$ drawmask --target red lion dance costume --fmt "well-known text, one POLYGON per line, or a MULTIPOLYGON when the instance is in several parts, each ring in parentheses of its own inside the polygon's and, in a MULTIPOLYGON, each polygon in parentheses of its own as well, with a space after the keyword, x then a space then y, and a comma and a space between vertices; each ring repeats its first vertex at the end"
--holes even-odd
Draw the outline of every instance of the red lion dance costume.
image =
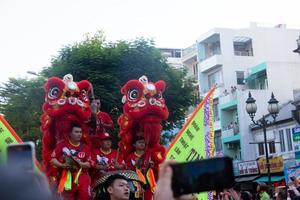
POLYGON ((57 169, 52 167, 49 162, 51 159, 51 154, 55 148, 57 143, 67 138, 71 130, 71 123, 74 121, 81 124, 83 132, 83 136, 82 139, 84 143, 88 143, 88 127, 86 123, 90 118, 91 114, 91 111, 89 99, 89 94, 91 87, 90 82, 83 80, 79 82, 74 82, 72 75, 69 74, 64 76, 63 80, 57 77, 50 77, 44 86, 45 94, 45 101, 43 105, 43 109, 44 113, 41 117, 41 131, 43 132, 43 136, 42 140, 43 146, 42 156, 46 174, 50 179, 50 181, 57 181, 57 169))
POLYGON ((154 163, 154 168, 152 168, 157 179, 158 170, 158 166, 165 158, 165 148, 159 144, 162 127, 162 120, 166 120, 169 114, 168 109, 162 96, 166 86, 164 81, 160 80, 155 83, 149 82, 146 76, 142 76, 139 80, 130 80, 120 89, 123 96, 122 101, 123 105, 123 114, 119 117, 118 122, 120 129, 119 136, 121 140, 119 144, 121 152, 125 159, 127 159, 128 155, 134 151, 133 142, 133 138, 138 135, 140 136, 144 136, 146 144, 145 154, 145 158, 151 157, 151 159, 154 163))

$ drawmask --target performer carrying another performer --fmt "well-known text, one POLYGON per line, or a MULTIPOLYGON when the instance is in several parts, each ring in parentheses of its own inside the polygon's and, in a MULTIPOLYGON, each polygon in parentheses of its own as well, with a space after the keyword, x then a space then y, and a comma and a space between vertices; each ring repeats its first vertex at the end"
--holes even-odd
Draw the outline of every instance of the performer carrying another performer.
POLYGON ((90 200, 90 178, 88 174, 88 170, 91 165, 91 154, 89 146, 81 142, 82 136, 82 130, 80 124, 73 122, 71 125, 71 131, 68 138, 57 145, 51 156, 53 158, 49 161, 53 166, 57 167, 60 174, 60 178, 58 186, 58 192, 62 194, 64 200, 90 200))

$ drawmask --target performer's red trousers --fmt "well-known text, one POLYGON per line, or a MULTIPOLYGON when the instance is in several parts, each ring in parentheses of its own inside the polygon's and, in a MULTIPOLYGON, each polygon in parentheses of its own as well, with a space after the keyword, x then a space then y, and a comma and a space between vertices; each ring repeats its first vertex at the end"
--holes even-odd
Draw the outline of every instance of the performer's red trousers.
POLYGON ((89 175, 86 173, 82 173, 79 177, 78 181, 78 185, 74 183, 74 175, 73 177, 72 190, 68 191, 64 191, 62 194, 64 200, 90 200, 91 198, 90 186, 91 182, 89 175))

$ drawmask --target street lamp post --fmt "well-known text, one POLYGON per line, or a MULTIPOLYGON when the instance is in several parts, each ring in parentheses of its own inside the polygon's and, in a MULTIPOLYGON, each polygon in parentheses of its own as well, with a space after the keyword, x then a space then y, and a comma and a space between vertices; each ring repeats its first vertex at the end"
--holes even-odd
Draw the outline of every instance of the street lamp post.
POLYGON ((246 101, 246 110, 250 117, 253 124, 263 129, 264 139, 264 143, 266 155, 266 163, 268 179, 268 186, 271 187, 271 180, 270 167, 268 151, 266 129, 267 125, 273 124, 274 123, 279 112, 279 109, 278 102, 275 98, 273 93, 272 91, 271 99, 267 102, 269 103, 268 110, 270 114, 273 118, 273 122, 268 122, 264 114, 261 119, 257 121, 254 120, 254 117, 257 110, 257 106, 255 102, 256 101, 252 96, 250 92, 247 100, 246 101))

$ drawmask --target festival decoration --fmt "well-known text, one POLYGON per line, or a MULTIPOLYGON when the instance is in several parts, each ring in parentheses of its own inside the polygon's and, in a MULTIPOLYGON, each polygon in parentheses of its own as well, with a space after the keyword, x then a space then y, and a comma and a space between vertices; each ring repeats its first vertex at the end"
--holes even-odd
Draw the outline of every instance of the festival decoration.
POLYGON ((61 79, 57 77, 52 77, 48 79, 44 86, 45 94, 45 101, 43 105, 43 114, 41 117, 41 130, 43 134, 42 142, 43 146, 42 156, 47 176, 50 177, 55 178, 56 169, 50 166, 51 154, 55 148, 57 143, 67 138, 71 130, 71 123, 74 122, 81 124, 83 135, 82 139, 84 143, 88 143, 88 127, 85 123, 90 119, 91 113, 89 94, 91 88, 91 84, 88 80, 83 80, 79 82, 74 82, 72 74, 67 74, 61 79))
MULTIPOLYGON (((203 159, 215 157, 214 135, 213 118, 213 93, 215 89, 215 85, 207 94, 207 95, 201 102, 188 120, 172 142, 167 151, 166 159, 173 159, 179 162, 183 162, 203 159)), ((211 192, 204 192, 199 195, 197 199, 207 199, 211 200, 213 197, 211 192)))
POLYGON ((164 81, 160 80, 155 83, 149 82, 147 76, 143 76, 136 80, 130 80, 121 88, 123 108, 123 114, 118 119, 118 123, 120 127, 119 136, 121 140, 119 143, 120 150, 125 160, 130 153, 134 152, 133 142, 134 136, 143 136, 146 142, 145 157, 150 158, 154 163, 154 174, 157 175, 158 168, 158 164, 162 162, 165 158, 165 148, 159 144, 162 127, 162 120, 167 120, 169 113, 162 94, 165 89, 166 85, 164 81))

